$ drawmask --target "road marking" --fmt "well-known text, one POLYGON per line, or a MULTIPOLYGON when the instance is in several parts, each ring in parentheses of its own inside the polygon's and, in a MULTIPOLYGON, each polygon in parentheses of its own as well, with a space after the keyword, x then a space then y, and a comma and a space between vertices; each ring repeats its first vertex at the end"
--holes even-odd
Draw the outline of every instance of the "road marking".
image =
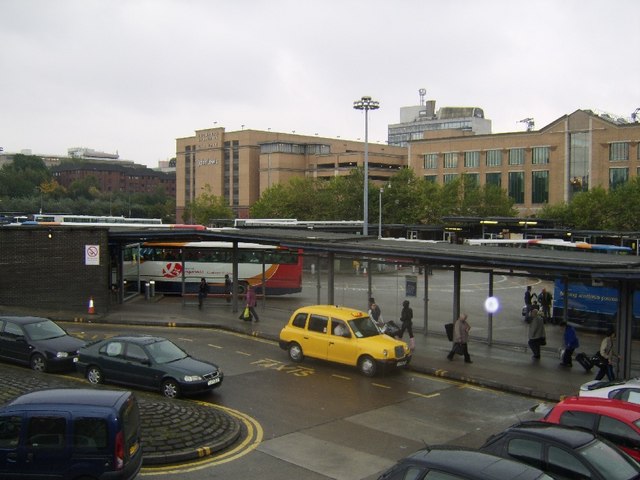
POLYGON ((330 376, 337 378, 345 380, 351 380, 351 377, 344 376, 335 374, 333 374, 330 376))
POLYGON ((188 342, 193 342, 194 340, 189 338, 179 337, 177 338, 180 340, 182 340, 188 342))
POLYGON ((250 356, 253 354, 249 353, 240 351, 236 351, 235 353, 246 356, 250 356))
POLYGON ((250 416, 236 410, 218 405, 199 401, 195 403, 212 408, 217 408, 236 418, 243 423, 246 429, 246 438, 232 449, 223 451, 219 454, 215 454, 208 458, 202 460, 198 460, 184 464, 175 466, 143 467, 140 473, 141 476, 164 475, 174 475, 178 473, 184 473, 196 471, 206 468, 230 462, 238 459, 254 450, 259 446, 263 439, 264 432, 259 422, 250 416))
POLYGON ((219 349, 223 349, 224 347, 217 345, 211 344, 209 344, 207 345, 213 348, 219 349))
POLYGON ((416 392, 408 391, 409 394, 422 397, 425 398, 432 398, 436 397, 440 395, 441 394, 437 392, 432 394, 423 394, 416 392))
POLYGON ((374 383, 372 383, 373 386, 381 388, 390 389, 391 387, 387 385, 380 384, 374 383))

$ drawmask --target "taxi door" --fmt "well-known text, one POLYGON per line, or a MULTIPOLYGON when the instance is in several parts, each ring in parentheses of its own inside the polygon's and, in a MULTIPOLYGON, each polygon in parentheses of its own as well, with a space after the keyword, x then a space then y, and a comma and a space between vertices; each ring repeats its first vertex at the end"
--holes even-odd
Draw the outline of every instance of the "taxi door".
POLYGON ((324 360, 327 360, 327 354, 330 338, 328 331, 329 318, 325 316, 316 314, 310 314, 307 325, 307 329, 303 338, 303 343, 301 346, 305 355, 311 357, 324 360))
POLYGON ((331 322, 330 337, 329 341, 327 359, 334 362, 350 365, 357 365, 357 360, 358 350, 356 345, 357 339, 356 339, 345 321, 331 318, 331 322))

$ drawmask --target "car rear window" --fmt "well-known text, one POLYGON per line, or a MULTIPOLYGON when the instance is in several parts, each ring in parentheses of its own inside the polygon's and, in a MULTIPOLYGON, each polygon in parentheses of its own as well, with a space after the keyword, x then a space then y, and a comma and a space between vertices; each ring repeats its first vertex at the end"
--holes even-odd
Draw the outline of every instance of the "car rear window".
POLYGON ((298 313, 294 318, 291 325, 299 328, 305 328, 306 324, 307 314, 305 313, 298 313))
POLYGON ((596 417, 593 413, 577 411, 566 411, 561 414, 559 421, 561 424, 574 427, 581 427, 589 430, 593 430, 596 417))
POLYGON ((108 427, 105 419, 93 417, 81 417, 75 419, 73 423, 73 447, 81 449, 102 449, 107 448, 108 442, 108 427))

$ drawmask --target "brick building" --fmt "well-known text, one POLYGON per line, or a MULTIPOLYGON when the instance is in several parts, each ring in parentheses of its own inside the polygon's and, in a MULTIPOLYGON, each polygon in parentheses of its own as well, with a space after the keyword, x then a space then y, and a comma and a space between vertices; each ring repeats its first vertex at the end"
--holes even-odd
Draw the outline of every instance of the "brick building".
POLYGON ((52 174, 59 184, 67 188, 76 180, 81 180, 91 176, 97 179, 100 191, 105 192, 151 193, 161 186, 170 197, 176 195, 175 173, 158 171, 139 165, 132 166, 120 165, 113 163, 81 161, 83 162, 65 162, 51 168, 52 174))
MULTIPOLYGON (((364 142, 265 131, 249 130, 226 132, 223 127, 197 130, 195 136, 176 139, 176 220, 182 219, 185 205, 202 193, 205 186, 209 185, 214 195, 223 197, 239 219, 248 217, 249 207, 259 199, 261 194, 271 186, 288 181, 294 177, 329 178, 342 175, 348 175, 353 168, 364 165, 364 142)), ((369 143, 369 176, 371 180, 383 182, 406 164, 406 148, 373 143, 369 143)))
POLYGON ((459 130, 447 130, 425 133, 423 139, 408 142, 408 164, 418 175, 442 185, 464 174, 480 185, 493 184, 505 189, 523 215, 534 215, 545 203, 554 204, 570 201, 577 192, 600 186, 608 191, 640 174, 640 124, 608 115, 597 114, 589 110, 577 110, 571 114, 563 116, 539 130, 513 133, 478 135, 459 130))

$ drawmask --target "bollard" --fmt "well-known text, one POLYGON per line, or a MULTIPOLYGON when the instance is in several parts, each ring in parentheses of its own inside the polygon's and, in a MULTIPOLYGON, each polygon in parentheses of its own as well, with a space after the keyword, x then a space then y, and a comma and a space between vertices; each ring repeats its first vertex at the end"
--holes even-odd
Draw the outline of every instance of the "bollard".
POLYGON ((150 290, 150 286, 149 282, 146 282, 145 285, 145 299, 148 300, 149 298, 150 290))
POLYGON ((150 295, 151 297, 155 297, 155 282, 156 281, 152 280, 149 282, 150 288, 150 295))
POLYGON ((311 273, 312 275, 315 274, 315 264, 311 264, 311 273))

